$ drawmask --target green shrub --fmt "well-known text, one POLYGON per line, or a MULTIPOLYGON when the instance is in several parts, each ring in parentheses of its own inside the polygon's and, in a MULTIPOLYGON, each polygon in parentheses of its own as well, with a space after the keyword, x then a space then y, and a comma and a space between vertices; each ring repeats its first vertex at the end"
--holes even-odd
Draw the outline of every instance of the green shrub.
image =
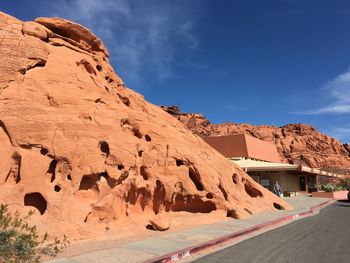
POLYGON ((338 185, 342 187, 347 190, 350 190, 350 177, 343 177, 345 178, 341 178, 338 183, 338 185))
POLYGON ((7 205, 0 204, 0 262, 14 263, 31 262, 39 262, 42 255, 54 256, 69 244, 66 237, 61 241, 56 238, 53 242, 49 243, 48 240, 48 235, 47 233, 40 239, 36 227, 37 226, 30 226, 27 222, 29 218, 34 212, 30 211, 27 216, 21 218, 18 212, 11 214, 8 210, 7 205))
POLYGON ((330 183, 325 185, 320 185, 320 189, 323 191, 328 192, 332 192, 346 190, 346 188, 344 186, 335 184, 334 183, 330 183))

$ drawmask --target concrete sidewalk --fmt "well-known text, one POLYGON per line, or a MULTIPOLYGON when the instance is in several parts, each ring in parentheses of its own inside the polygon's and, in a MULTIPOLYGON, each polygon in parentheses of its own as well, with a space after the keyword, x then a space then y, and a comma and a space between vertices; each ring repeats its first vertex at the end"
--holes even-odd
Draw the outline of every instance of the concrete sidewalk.
POLYGON ((51 263, 71 263, 94 262, 104 263, 115 262, 125 263, 128 262, 169 262, 185 258, 196 252, 200 251, 206 248, 213 247, 236 238, 270 228, 279 224, 288 222, 300 217, 311 214, 320 207, 332 201, 331 199, 301 196, 285 198, 294 208, 293 212, 281 210, 274 212, 265 212, 254 215, 251 218, 243 220, 231 220, 219 222, 213 224, 201 226, 169 234, 160 232, 158 237, 151 237, 140 240, 127 243, 116 243, 115 247, 96 251, 69 258, 62 258, 49 261, 51 263))

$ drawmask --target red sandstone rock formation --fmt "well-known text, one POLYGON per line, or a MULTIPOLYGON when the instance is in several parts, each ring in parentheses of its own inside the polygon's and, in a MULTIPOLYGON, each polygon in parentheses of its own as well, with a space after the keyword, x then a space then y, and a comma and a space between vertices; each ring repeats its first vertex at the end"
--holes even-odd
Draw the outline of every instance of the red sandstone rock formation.
POLYGON ((0 201, 9 204, 11 209, 23 211, 35 208, 37 212, 34 220, 41 230, 56 233, 66 233, 69 238, 83 236, 91 229, 90 225, 134 223, 147 225, 149 220, 163 230, 174 215, 181 211, 189 214, 198 213, 210 213, 216 210, 224 211, 224 216, 242 218, 264 210, 273 210, 280 205, 289 209, 288 204, 257 184, 238 167, 224 158, 206 144, 178 121, 158 107, 146 102, 142 96, 125 87, 108 62, 108 52, 101 41, 92 33, 82 26, 60 18, 39 18, 32 22, 23 22, 0 12, 1 56, 0 78, 0 201))
POLYGON ((347 144, 341 144, 338 140, 318 132, 315 128, 309 125, 301 124, 290 124, 280 127, 264 125, 260 126, 255 126, 248 124, 225 123, 216 125, 209 122, 206 117, 200 114, 181 113, 177 106, 168 107, 162 106, 163 109, 178 119, 196 134, 202 137, 235 134, 245 133, 262 140, 277 144, 276 145, 282 161, 285 162, 300 164, 305 164, 311 167, 318 168, 323 168, 332 171, 342 173, 348 173, 347 169, 350 168, 350 146, 347 144))

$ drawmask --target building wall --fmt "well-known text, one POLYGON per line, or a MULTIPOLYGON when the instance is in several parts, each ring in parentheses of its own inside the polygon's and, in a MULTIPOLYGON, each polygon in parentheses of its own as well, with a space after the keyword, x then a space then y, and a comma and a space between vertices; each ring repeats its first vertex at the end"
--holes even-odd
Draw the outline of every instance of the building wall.
POLYGON ((220 136, 203 138, 207 144, 208 144, 220 153, 225 157, 227 158, 236 157, 248 157, 248 153, 245 140, 245 136, 244 134, 240 134, 238 135, 220 136))
POLYGON ((297 173, 283 172, 286 174, 282 176, 280 184, 281 184, 282 191, 300 191, 299 178, 299 177, 297 173))
POLYGON ((269 185, 268 189, 273 192, 273 187, 276 181, 278 181, 281 187, 282 191, 299 191, 299 177, 297 173, 295 171, 295 173, 284 171, 273 172, 265 171, 258 171, 256 172, 248 172, 249 175, 256 181, 261 184, 263 184, 264 180, 268 180, 269 181, 269 185))
POLYGON ((267 161, 271 162, 275 162, 279 163, 281 161, 276 147, 274 143, 272 142, 267 142, 248 135, 245 135, 246 146, 248 154, 248 157, 255 159, 267 161))
POLYGON ((318 178, 318 184, 323 185, 330 183, 332 180, 332 178, 327 176, 321 175, 319 175, 318 178))
POLYGON ((203 138, 208 144, 219 152, 227 158, 240 157, 245 157, 264 161, 273 162, 280 162, 280 158, 276 146, 271 142, 266 142, 245 134, 240 134, 236 135, 220 136, 203 138))

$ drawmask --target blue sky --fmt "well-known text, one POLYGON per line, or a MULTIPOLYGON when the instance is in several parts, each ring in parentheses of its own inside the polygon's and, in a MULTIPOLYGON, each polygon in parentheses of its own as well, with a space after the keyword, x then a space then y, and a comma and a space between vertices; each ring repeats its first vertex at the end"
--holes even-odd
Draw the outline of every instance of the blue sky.
POLYGON ((183 111, 204 113, 214 124, 228 121, 242 123, 280 125, 291 123, 309 123, 321 131, 338 138, 343 142, 350 142, 350 2, 346 0, 224 0, 220 1, 202 0, 145 0, 59 0, 53 1, 35 0, 0 1, 0 10, 24 20, 31 20, 39 16, 59 16, 79 22, 93 30, 104 42, 110 51, 110 60, 116 71, 129 87, 143 94, 148 101, 160 105, 178 105, 183 111))

